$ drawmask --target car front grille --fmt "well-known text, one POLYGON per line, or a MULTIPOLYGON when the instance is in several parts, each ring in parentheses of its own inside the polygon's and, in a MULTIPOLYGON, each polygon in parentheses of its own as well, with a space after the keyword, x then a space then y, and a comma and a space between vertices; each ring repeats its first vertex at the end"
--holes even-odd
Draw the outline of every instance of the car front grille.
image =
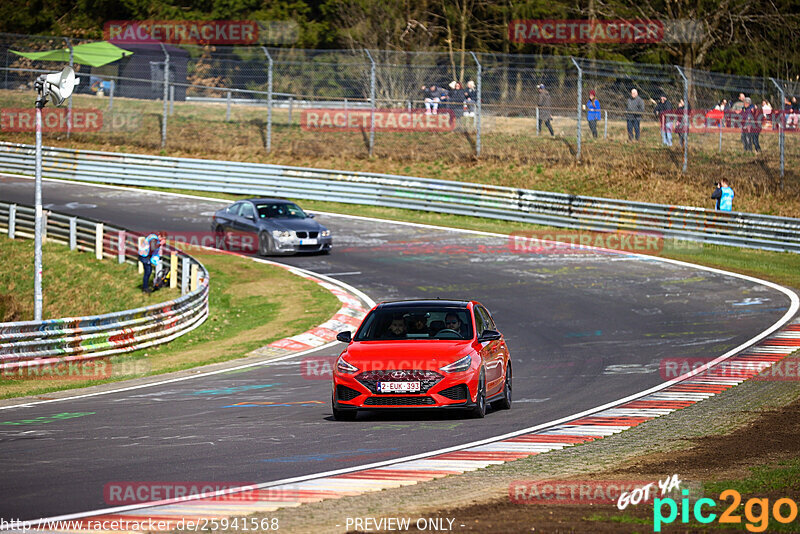
POLYGON ((362 394, 361 393, 351 388, 342 385, 338 385, 336 392, 337 399, 343 401, 350 401, 362 394))
POLYGON ((440 395, 452 400, 467 400, 468 396, 468 390, 466 384, 461 384, 445 389, 438 393, 440 395))
POLYGON ((375 370, 373 371, 365 371, 355 376, 356 380, 366 387, 373 393, 379 393, 377 387, 377 382, 399 382, 420 381, 420 393, 425 393, 444 377, 435 371, 423 370, 375 370))
POLYGON ((430 397, 398 397, 383 396, 379 397, 370 397, 365 400, 364 405, 379 406, 397 406, 430 405, 436 404, 435 403, 434 399, 430 397))
POLYGON ((308 233, 305 231, 297 231, 296 234, 297 238, 306 238, 308 237, 308 233))

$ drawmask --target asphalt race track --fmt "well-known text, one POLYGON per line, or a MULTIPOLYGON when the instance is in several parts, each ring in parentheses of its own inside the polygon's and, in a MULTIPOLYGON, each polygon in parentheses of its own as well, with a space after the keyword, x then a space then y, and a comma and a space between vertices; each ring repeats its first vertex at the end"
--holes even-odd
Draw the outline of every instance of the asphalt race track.
MULTIPOLYGON (((0 517, 26 520, 105 508, 103 486, 119 481, 173 481, 264 482, 390 459, 468 442, 557 419, 662 383, 658 365, 665 358, 718 356, 771 326, 789 307, 789 298, 776 290, 738 278, 639 257, 605 253, 537 254, 512 252, 505 238, 318 214, 318 219, 333 231, 335 249, 331 255, 278 258, 282 262, 332 276, 359 288, 376 301, 414 297, 476 299, 488 306, 507 339, 514 362, 514 409, 490 414, 483 420, 462 419, 458 413, 420 413, 362 414, 356 422, 333 422, 329 406, 329 381, 301 377, 299 359, 138 390, 0 411, 0 517), (7 424, 40 418, 41 424, 7 424), (72 414, 71 418, 50 419, 57 414, 72 414)), ((43 199, 49 209, 101 219, 137 231, 209 231, 209 215, 222 205, 218 202, 45 181, 43 199)), ((33 180, 0 176, 0 200, 33 205, 33 180)), ((319 350, 316 355, 335 356, 338 349, 319 350)), ((132 270, 130 284, 137 284, 140 278, 132 270)))

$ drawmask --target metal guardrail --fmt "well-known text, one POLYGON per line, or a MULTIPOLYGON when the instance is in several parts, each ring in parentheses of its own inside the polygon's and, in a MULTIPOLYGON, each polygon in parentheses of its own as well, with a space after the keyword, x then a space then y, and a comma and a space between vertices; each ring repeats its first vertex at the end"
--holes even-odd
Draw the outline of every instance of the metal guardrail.
MULTIPOLYGON (((736 212, 723 212, 699 208, 626 201, 480 184, 371 173, 341 171, 250 163, 78 150, 48 147, 43 150, 43 176, 78 181, 295 198, 401 208, 522 222, 581 230, 655 232, 664 237, 767 250, 800 252, 800 219, 736 212)), ((0 171, 33 175, 34 163, 34 146, 0 142, 0 171)))
MULTIPOLYGON (((163 256, 174 254, 181 258, 173 275, 176 282, 180 277, 183 295, 179 298, 139 308, 101 315, 36 321, 25 321, 0 323, 0 369, 4 370, 105 357, 165 343, 193 329, 203 323, 208 314, 209 275, 201 263, 183 252, 168 246, 163 256)), ((98 259, 108 258, 138 264, 138 235, 94 220, 47 212, 44 239, 69 245, 71 249, 92 251, 98 259)), ((34 226, 34 211, 31 207, 0 202, 0 231, 14 238, 20 237, 33 238, 34 226)))

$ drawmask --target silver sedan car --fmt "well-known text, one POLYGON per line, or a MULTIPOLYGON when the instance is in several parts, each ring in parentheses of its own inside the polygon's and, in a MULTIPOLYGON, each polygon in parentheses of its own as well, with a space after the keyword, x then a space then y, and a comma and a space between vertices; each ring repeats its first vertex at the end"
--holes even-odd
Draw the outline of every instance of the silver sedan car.
POLYGON ((232 238, 242 242, 250 239, 255 246, 251 247, 263 256, 272 255, 291 254, 299 252, 312 252, 329 253, 332 246, 331 231, 313 219, 313 214, 307 214, 297 205, 287 200, 264 198, 256 198, 239 201, 214 213, 211 224, 212 230, 216 235, 217 243, 229 243, 232 238))

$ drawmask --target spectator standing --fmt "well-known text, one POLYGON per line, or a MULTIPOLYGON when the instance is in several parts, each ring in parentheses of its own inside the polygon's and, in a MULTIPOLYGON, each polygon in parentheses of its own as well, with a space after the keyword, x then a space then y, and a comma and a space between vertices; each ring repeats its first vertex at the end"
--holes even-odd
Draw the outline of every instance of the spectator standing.
POLYGON ((634 88, 635 89, 631 89, 630 96, 627 100, 626 107, 626 116, 628 139, 638 141, 640 137, 640 121, 645 109, 644 102, 638 94, 638 90, 634 88))
POLYGON ((599 101, 596 98, 596 94, 594 90, 590 90, 589 95, 589 99, 584 106, 584 110, 587 110, 587 118, 590 129, 594 138, 598 138, 597 127, 597 123, 601 117, 600 109, 601 109, 599 101))
POLYGON ((668 100, 666 95, 662 94, 654 109, 654 114, 660 125, 662 141, 662 144, 671 147, 672 145, 672 136, 674 123, 673 118, 673 112, 672 105, 668 100))
POLYGON ((138 253, 140 262, 142 262, 144 271, 142 286, 142 292, 146 294, 151 293, 150 282, 150 277, 152 273, 153 267, 159 265, 161 249, 166 240, 166 233, 161 230, 158 234, 152 233, 146 236, 143 241, 139 244, 138 253))
POLYGON ((742 114, 743 122, 743 130, 748 136, 748 141, 747 145, 750 151, 761 152, 759 140, 761 129, 762 118, 760 109, 752 103, 751 97, 745 99, 746 106, 742 114))
POLYGON ((738 114, 742 129, 741 136, 741 141, 743 146, 743 150, 747 152, 751 150, 751 146, 750 142, 751 138, 749 129, 747 125, 747 110, 748 104, 745 102, 749 99, 743 93, 739 93, 739 99, 732 107, 732 111, 738 114))
POLYGON ((717 185, 717 187, 710 197, 716 201, 716 209, 723 211, 732 211, 732 204, 734 196, 734 192, 726 178, 722 178, 717 185))
POLYGON ((547 127, 551 135, 554 136, 554 131, 551 125, 552 114, 551 113, 551 97, 549 91, 546 89, 544 84, 540 84, 537 86, 538 92, 539 119, 538 124, 540 132, 541 130, 542 122, 547 127))
POLYGON ((745 106, 745 101, 746 95, 743 93, 739 93, 738 100, 730 108, 733 112, 737 113, 741 113, 745 106))

